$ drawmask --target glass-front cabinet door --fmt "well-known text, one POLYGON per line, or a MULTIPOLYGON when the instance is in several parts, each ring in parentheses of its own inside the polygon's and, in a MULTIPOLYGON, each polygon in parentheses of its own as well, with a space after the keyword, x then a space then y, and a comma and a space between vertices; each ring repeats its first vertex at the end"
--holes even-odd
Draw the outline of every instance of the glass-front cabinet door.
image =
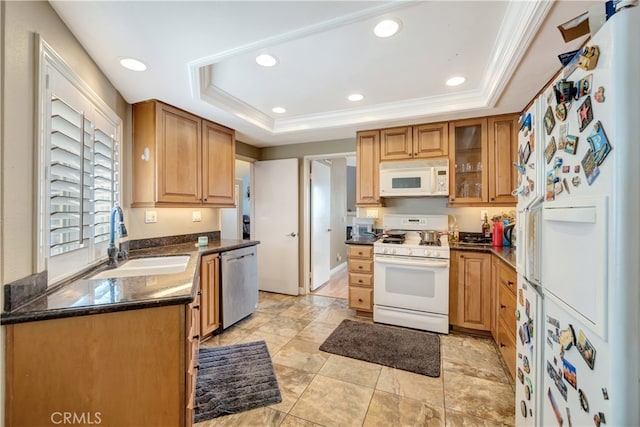
POLYGON ((449 122, 449 152, 451 156, 450 171, 450 187, 449 204, 485 203, 488 198, 488 167, 487 118, 481 118, 449 122))

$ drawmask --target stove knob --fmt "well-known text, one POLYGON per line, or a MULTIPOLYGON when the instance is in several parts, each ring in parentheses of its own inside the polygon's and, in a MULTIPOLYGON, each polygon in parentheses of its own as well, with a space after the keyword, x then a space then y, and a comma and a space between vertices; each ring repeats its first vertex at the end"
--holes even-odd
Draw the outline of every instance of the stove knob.
POLYGON ((430 251, 426 250, 424 250, 424 254, 425 256, 429 256, 430 255, 430 251))
POLYGON ((396 249, 394 248, 391 249, 391 254, 395 254, 396 253, 396 249))
POLYGON ((412 250, 411 249, 407 249, 407 255, 412 255, 412 250))
POLYGON ((433 254, 434 257, 438 257, 440 256, 440 252, 438 251, 434 251, 433 254))
POLYGON ((386 254, 388 251, 388 247, 387 249, 386 247, 382 249, 382 253, 386 254))

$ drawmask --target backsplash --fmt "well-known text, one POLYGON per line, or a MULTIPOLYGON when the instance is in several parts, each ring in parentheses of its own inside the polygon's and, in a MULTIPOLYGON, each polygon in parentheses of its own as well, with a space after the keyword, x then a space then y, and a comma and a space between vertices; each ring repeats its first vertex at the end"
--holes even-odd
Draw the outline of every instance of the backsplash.
POLYGON ((129 251, 132 250, 143 249, 153 247, 172 245, 192 242, 197 243, 199 236, 207 236, 210 241, 215 241, 220 240, 220 231, 206 231, 208 232, 159 237, 131 240, 122 243, 122 249, 129 251))
POLYGON ((10 311, 22 305, 35 297, 43 294, 47 289, 48 275, 46 270, 26 277, 4 285, 4 311, 10 311))

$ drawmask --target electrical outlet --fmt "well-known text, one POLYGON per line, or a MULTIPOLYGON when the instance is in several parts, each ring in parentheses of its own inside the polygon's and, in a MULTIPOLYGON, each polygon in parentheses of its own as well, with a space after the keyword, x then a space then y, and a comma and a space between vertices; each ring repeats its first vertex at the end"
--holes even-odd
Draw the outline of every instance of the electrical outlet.
POLYGON ((481 210, 480 213, 480 219, 483 220, 484 220, 486 216, 488 220, 488 210, 481 210))
POLYGON ((157 212, 155 211, 145 211, 145 223, 149 224, 150 223, 156 223, 157 221, 157 212))
POLYGON ((192 214, 192 222, 200 222, 201 220, 201 212, 199 211, 193 211, 192 214))

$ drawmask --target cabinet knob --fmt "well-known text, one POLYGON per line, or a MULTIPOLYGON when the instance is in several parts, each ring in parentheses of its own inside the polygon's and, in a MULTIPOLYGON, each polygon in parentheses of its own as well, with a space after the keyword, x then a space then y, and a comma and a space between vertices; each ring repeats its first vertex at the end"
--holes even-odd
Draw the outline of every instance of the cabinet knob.
POLYGON ((515 284, 514 283, 513 281, 509 281, 507 282, 510 287, 511 287, 515 284))
POLYGON ((359 278, 358 283, 363 283, 362 279, 360 279, 359 278))
POLYGON ((207 200, 207 198, 204 198, 205 203, 207 200))
POLYGON ((451 200, 452 202, 456 199, 454 198, 450 198, 450 202, 451 200))
POLYGON ((503 309, 507 308, 506 307, 506 305, 500 304, 500 308, 503 309))
POLYGON ((417 151, 416 153, 413 153, 413 156, 417 156, 418 155, 417 151))
POLYGON ((358 252, 358 255, 363 255, 363 253, 362 252, 358 252))
POLYGON ((360 298, 358 298, 358 302, 362 302, 364 301, 360 298))
POLYGON ((499 345, 502 349, 503 348, 507 346, 505 344, 501 342, 499 345))
POLYGON ((358 269, 362 269, 363 267, 362 266, 358 266, 358 269))
POLYGON ((496 199, 492 197, 491 200, 492 201, 494 201, 496 199))

